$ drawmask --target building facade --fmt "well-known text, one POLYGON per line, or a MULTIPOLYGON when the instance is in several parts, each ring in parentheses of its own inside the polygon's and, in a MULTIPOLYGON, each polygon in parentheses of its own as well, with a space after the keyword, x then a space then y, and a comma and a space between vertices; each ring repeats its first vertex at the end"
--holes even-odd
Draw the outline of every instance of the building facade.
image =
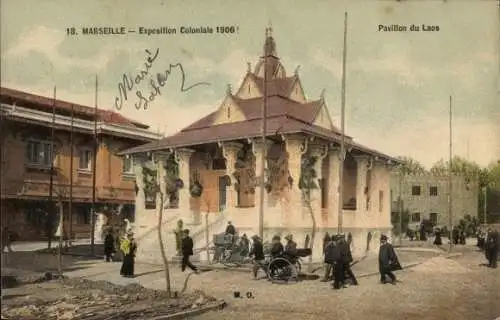
POLYGON ((313 224, 316 232, 313 255, 316 260, 322 256, 322 240, 324 233, 334 234, 338 232, 340 207, 342 211, 342 231, 353 238, 353 253, 358 256, 375 249, 377 236, 391 231, 389 172, 397 160, 356 143, 351 137, 345 136, 346 149, 343 181, 339 183, 341 133, 333 123, 323 96, 313 100, 307 99, 297 70, 288 76, 278 56, 274 39, 269 32, 265 41, 263 53, 254 69, 249 62, 247 72, 238 89, 234 91, 229 86, 222 104, 213 112, 175 134, 160 141, 125 151, 134 157, 138 190, 136 201, 137 214, 135 228, 139 242, 138 259, 145 261, 159 261, 160 257, 155 229, 158 223, 159 208, 164 206, 165 242, 170 254, 175 254, 173 226, 178 219, 182 219, 185 227, 189 228, 197 248, 206 248, 207 231, 210 235, 223 232, 229 220, 235 225, 240 235, 244 233, 250 236, 259 232, 259 213, 261 200, 260 181, 265 180, 263 228, 265 241, 273 236, 291 233, 300 246, 304 245, 305 237, 312 236, 313 224), (266 103, 267 134, 265 143, 261 140, 262 108, 265 96, 266 103), (339 199, 339 184, 343 183, 343 198, 339 199), (261 166, 265 167, 265 176, 260 178, 261 166), (157 185, 160 192, 151 192, 157 185), (168 201, 162 203, 159 194, 168 201), (263 164, 262 152, 267 155, 263 164))
MULTIPOLYGON (((394 172, 391 176, 391 202, 392 212, 399 212, 398 198, 402 200, 402 208, 403 212, 408 212, 411 226, 418 224, 424 219, 428 219, 438 225, 447 226, 449 222, 449 179, 447 175, 441 176, 429 174, 411 175, 400 175, 394 172)), ((466 215, 478 216, 478 203, 479 189, 477 181, 470 181, 464 177, 460 176, 453 176, 451 185, 452 207, 452 216, 455 224, 466 215)))
POLYGON ((117 113, 93 108, 52 99, 2 87, 1 92, 1 191, 1 215, 2 227, 7 226, 23 240, 45 239, 46 235, 46 226, 49 210, 50 178, 52 166, 52 194, 53 204, 62 201, 64 207, 65 229, 68 233, 70 221, 73 236, 88 238, 91 230, 91 211, 93 195, 93 174, 94 126, 97 125, 96 184, 95 194, 97 212, 110 208, 120 209, 125 218, 134 219, 135 187, 132 159, 116 155, 119 151, 160 138, 156 134, 149 132, 147 126, 125 118, 117 113), (54 126, 54 147, 52 153, 52 126, 54 126), (72 194, 71 217, 69 215, 69 203, 72 194))

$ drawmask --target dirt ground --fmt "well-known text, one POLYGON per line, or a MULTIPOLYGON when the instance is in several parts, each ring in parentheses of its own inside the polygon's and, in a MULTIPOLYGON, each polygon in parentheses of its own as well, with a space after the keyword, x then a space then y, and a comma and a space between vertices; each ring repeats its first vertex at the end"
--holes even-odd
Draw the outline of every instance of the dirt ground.
POLYGON ((2 290, 2 319, 17 319, 21 320, 40 319, 52 319, 63 320, 68 319, 83 320, 142 319, 184 311, 215 302, 214 298, 207 296, 201 292, 195 292, 184 295, 180 298, 167 300, 166 292, 162 291, 147 289, 137 284, 130 284, 126 286, 115 285, 105 281, 91 281, 83 279, 56 279, 51 281, 24 279, 18 276, 17 278, 24 283, 16 287, 2 290))
POLYGON ((211 312, 195 318, 201 320, 242 319, 281 319, 285 318, 316 319, 400 319, 457 320, 461 319, 474 320, 493 320, 500 316, 500 269, 490 269, 480 265, 484 260, 482 253, 472 252, 456 259, 433 258, 417 267, 397 272, 397 276, 402 282, 396 285, 380 284, 377 276, 360 279, 360 286, 350 287, 337 291, 328 286, 312 282, 303 284, 283 286, 269 285, 269 291, 254 290, 255 299, 235 299, 228 301, 228 308, 221 312, 211 312))
MULTIPOLYGON (((157 270, 158 266, 137 265, 136 273, 142 275, 126 281, 117 274, 120 264, 107 264, 99 260, 64 256, 64 269, 72 278, 63 282, 56 280, 40 283, 34 283, 11 289, 3 290, 2 316, 14 316, 9 319, 146 319, 147 314, 137 310, 147 308, 150 316, 160 311, 185 309, 210 302, 213 298, 224 299, 229 306, 221 312, 212 312, 196 317, 201 320, 242 319, 282 319, 286 317, 305 319, 400 319, 473 320, 494 319, 500 316, 500 269, 493 270, 480 265, 485 262, 483 255, 472 248, 456 259, 446 259, 434 253, 404 252, 397 253, 404 264, 414 262, 414 260, 425 263, 396 273, 401 282, 394 286, 380 284, 377 276, 359 278, 360 286, 334 291, 330 284, 317 281, 305 281, 293 284, 273 284, 265 280, 253 280, 248 272, 217 270, 193 276, 189 282, 186 300, 167 304, 161 291, 165 286, 162 273, 157 270), (234 299, 233 294, 236 290, 245 296, 250 291, 255 298, 234 299), (144 290, 139 284, 149 288, 144 290), (111 284, 107 281, 124 285, 111 284)), ((17 253, 9 256, 8 267, 20 273, 23 268, 40 272, 57 270, 57 261, 51 254, 17 253)), ((367 259, 352 268, 357 275, 376 270, 376 259, 367 259)), ((173 285, 178 289, 186 277, 177 266, 172 266, 173 285)))

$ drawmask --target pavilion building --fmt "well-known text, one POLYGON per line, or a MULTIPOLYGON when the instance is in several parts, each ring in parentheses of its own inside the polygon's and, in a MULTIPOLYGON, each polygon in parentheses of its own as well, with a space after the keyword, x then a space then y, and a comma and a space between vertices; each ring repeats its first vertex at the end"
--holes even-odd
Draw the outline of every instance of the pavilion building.
POLYGON ((174 255, 174 230, 179 219, 190 229, 196 248, 205 248, 212 235, 223 232, 229 220, 235 225, 240 235, 244 233, 248 236, 258 233, 259 219, 261 153, 267 148, 264 201, 264 240, 269 240, 275 235, 293 234, 299 246, 303 246, 307 235, 311 236, 313 216, 317 227, 313 253, 314 259, 320 259, 324 233, 335 234, 338 230, 339 202, 342 202, 342 231, 352 239, 352 251, 355 256, 362 256, 368 251, 376 250, 380 234, 390 234, 392 228, 390 218, 390 172, 398 160, 357 143, 349 135, 344 138, 346 148, 343 181, 343 199, 339 199, 339 181, 341 132, 332 122, 323 94, 316 100, 307 100, 297 69, 292 75, 288 75, 277 53, 275 41, 268 29, 262 56, 252 71, 250 63, 240 87, 233 92, 229 85, 225 98, 217 109, 177 133, 158 142, 153 142, 127 150, 124 154, 134 157, 136 172, 136 222, 134 226, 139 240, 138 259, 145 261, 161 261, 156 231, 159 205, 164 207, 163 220, 167 249, 174 255), (265 99, 267 110, 266 144, 261 140, 262 108, 265 99))

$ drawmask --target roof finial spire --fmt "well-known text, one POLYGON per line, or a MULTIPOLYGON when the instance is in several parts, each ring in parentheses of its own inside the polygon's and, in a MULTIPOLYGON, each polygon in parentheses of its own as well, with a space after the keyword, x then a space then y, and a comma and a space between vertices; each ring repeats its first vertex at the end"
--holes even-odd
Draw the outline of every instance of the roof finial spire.
POLYGON ((227 87, 226 91, 227 95, 232 95, 232 89, 230 84, 228 84, 227 87))
POLYGON ((273 32, 271 20, 269 20, 268 25, 268 27, 266 29, 266 37, 272 37, 272 30, 273 32))
POLYGON ((320 94, 320 99, 323 100, 324 100, 326 90, 327 89, 323 88, 320 94))
POLYGON ((297 65, 296 69, 295 69, 294 73, 297 77, 300 67, 300 65, 297 65))

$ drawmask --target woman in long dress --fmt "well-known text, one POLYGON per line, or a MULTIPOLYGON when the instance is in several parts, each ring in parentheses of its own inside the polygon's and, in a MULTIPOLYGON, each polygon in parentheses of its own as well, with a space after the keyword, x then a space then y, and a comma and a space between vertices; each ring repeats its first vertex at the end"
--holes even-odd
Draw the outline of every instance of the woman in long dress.
POLYGON ((132 232, 128 232, 126 238, 122 240, 120 248, 123 253, 123 261, 120 273, 123 277, 134 277, 134 263, 137 246, 132 232))

